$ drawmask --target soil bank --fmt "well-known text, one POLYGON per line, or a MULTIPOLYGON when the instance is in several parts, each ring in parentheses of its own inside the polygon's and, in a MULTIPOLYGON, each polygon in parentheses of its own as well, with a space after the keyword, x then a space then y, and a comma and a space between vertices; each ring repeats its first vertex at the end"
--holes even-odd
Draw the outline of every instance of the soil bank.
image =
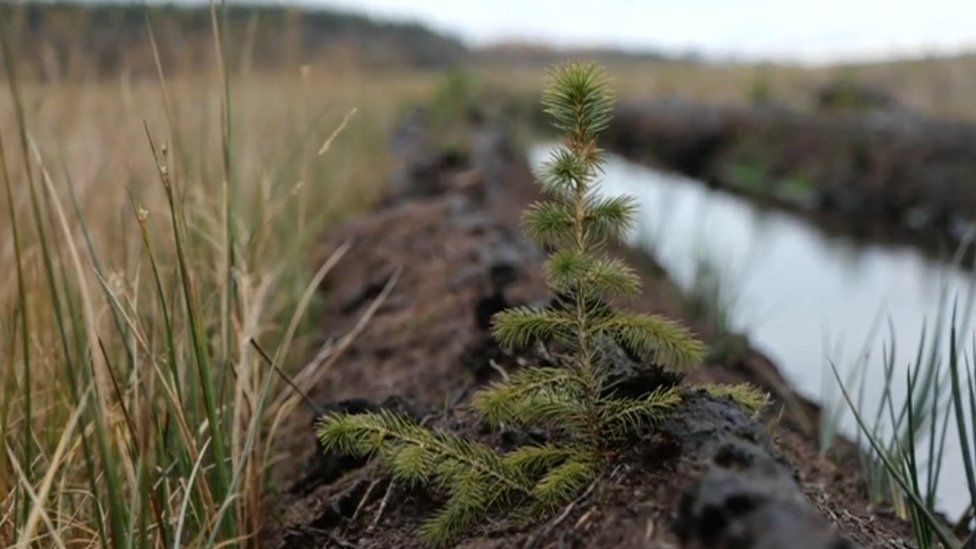
MULTIPOLYGON (((394 150, 401 164, 386 201, 372 213, 349 223, 322 247, 323 258, 348 241, 352 246, 322 289, 329 301, 323 319, 325 339, 333 338, 333 357, 320 366, 330 368, 311 396, 325 410, 361 411, 388 406, 425 422, 475 437, 501 450, 547 437, 545 432, 489 432, 465 408, 466 399, 480 385, 502 374, 544 359, 535 353, 512 354, 495 346, 488 332, 490 315, 509 306, 548 300, 541 267, 543 255, 520 237, 518 215, 536 195, 525 161, 504 130, 480 128, 469 132, 464 146, 441 147, 415 118, 395 137, 394 150)), ((908 538, 906 526, 884 510, 870 510, 856 472, 858 463, 848 447, 832 460, 819 456, 809 424, 816 425, 817 409, 793 394, 770 362, 743 343, 741 351, 707 363, 691 376, 693 381, 749 381, 769 388, 776 398, 763 417, 752 419, 731 402, 688 390, 679 411, 617 455, 594 485, 557 515, 532 527, 518 529, 503 521, 489 520, 459 545, 463 547, 903 547, 908 538)), ((417 547, 416 527, 437 506, 437 496, 390 483, 372 463, 342 455, 323 455, 314 438, 315 412, 303 408, 288 419, 279 436, 282 453, 271 479, 280 491, 274 503, 276 520, 264 536, 269 547, 417 547)), ((646 259, 620 249, 641 263, 645 292, 628 307, 682 317, 682 299, 665 274, 646 259)), ((652 390, 661 380, 661 371, 621 354, 618 366, 635 392, 652 390)), ((694 325, 706 341, 715 334, 710 326, 694 325)))

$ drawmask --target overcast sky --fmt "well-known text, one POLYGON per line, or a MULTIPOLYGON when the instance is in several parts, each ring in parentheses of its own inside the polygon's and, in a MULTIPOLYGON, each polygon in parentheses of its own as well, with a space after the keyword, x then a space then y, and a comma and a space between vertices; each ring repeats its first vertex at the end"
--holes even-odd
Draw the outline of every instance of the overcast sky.
POLYGON ((818 62, 845 59, 866 59, 976 49, 976 0, 816 0, 801 2, 782 0, 494 0, 478 2, 455 0, 304 0, 309 3, 344 7, 381 16, 419 20, 460 36, 471 43, 480 44, 512 39, 549 42, 564 45, 608 45, 634 49, 659 48, 696 51, 712 56, 785 59, 818 62))

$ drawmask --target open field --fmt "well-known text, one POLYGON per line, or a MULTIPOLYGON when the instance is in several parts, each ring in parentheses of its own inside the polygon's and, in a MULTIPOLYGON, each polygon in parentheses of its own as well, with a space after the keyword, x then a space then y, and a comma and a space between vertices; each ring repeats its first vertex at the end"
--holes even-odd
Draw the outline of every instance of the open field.
MULTIPOLYGON (((603 61, 620 97, 625 100, 642 99, 674 99, 720 105, 772 104, 803 111, 816 111, 818 90, 829 84, 851 83, 883 91, 904 107, 939 118, 976 121, 976 55, 970 54, 951 58, 937 58, 895 62, 815 67, 781 64, 757 64, 678 60, 612 59, 603 61)), ((524 97, 531 97, 544 75, 545 63, 509 66, 494 60, 494 54, 484 54, 476 61, 485 82, 503 89, 513 90, 524 97)), ((580 59, 602 58, 594 53, 581 52, 580 59)), ((551 55, 553 60, 569 54, 551 55)))

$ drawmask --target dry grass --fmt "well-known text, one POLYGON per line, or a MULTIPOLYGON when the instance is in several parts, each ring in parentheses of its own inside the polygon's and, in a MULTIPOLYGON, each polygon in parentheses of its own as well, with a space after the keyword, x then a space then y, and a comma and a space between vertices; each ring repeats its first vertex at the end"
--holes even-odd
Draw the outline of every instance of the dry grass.
MULTIPOLYGON (((840 80, 850 81, 886 91, 905 106, 936 117, 976 121, 976 54, 963 56, 898 62, 809 68, 791 65, 753 64, 712 64, 654 61, 621 61, 605 63, 621 98, 676 98, 714 104, 747 104, 755 102, 760 95, 773 102, 801 110, 813 109, 817 90, 828 83, 840 80)), ((505 89, 528 99, 537 90, 544 71, 541 67, 506 67, 484 62, 478 72, 490 87, 505 89)))
POLYGON ((324 230, 375 200, 386 174, 388 131, 402 104, 428 94, 430 75, 414 73, 369 73, 350 68, 308 67, 264 73, 230 73, 227 96, 219 66, 210 72, 166 80, 120 78, 106 81, 12 84, 0 94, 0 132, 5 170, 0 217, 0 377, 0 543, 54 546, 164 546, 256 543, 267 467, 274 461, 274 424, 300 402, 249 343, 257 340, 286 371, 317 346, 314 287, 328 269, 341 269, 341 259, 322 266, 307 263, 324 230), (354 107, 357 112, 329 147, 323 147, 354 107))

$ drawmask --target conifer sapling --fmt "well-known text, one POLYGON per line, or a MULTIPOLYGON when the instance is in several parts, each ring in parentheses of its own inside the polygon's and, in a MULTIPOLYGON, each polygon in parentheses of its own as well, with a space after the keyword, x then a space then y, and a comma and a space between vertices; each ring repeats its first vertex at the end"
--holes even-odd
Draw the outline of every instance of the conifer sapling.
MULTIPOLYGON (((605 197, 596 188, 603 158, 596 137, 610 122, 614 99, 602 71, 592 64, 566 64, 552 69, 542 104, 566 139, 552 154, 538 178, 549 200, 533 204, 522 218, 525 232, 534 241, 551 252, 545 266, 548 283, 554 294, 551 306, 543 308, 518 307, 498 313, 493 320, 493 334, 502 346, 517 349, 540 343, 549 345, 555 365, 525 368, 477 393, 471 405, 491 426, 542 427, 551 435, 548 444, 526 446, 502 454, 483 444, 437 429, 430 429, 391 412, 327 415, 320 423, 318 433, 325 448, 352 454, 378 456, 395 481, 426 486, 448 496, 445 504, 421 526, 421 535, 434 546, 450 543, 490 512, 519 507, 519 518, 531 520, 552 512, 580 494, 599 474, 605 462, 628 436, 648 427, 681 402, 679 386, 651 387, 638 397, 618 394, 611 353, 620 348, 658 366, 681 371, 700 361, 705 347, 680 325, 660 316, 616 310, 610 300, 639 292, 638 277, 623 261, 605 255, 605 244, 628 230, 637 209, 630 197, 605 197)), ((762 405, 765 396, 747 387, 709 387, 708 391, 740 400, 754 409, 762 405)))

